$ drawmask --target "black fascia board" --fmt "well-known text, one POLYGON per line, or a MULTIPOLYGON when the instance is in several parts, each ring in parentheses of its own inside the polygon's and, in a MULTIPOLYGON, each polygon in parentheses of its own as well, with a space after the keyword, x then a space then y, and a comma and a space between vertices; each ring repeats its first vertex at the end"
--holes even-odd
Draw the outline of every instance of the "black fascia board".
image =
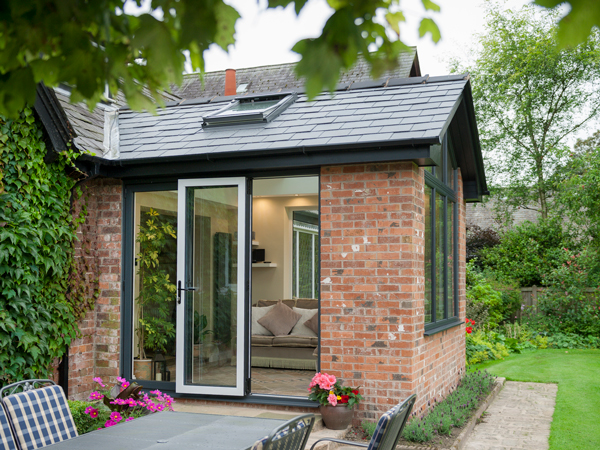
POLYGON ((476 177, 478 192, 478 199, 483 195, 489 195, 486 179, 483 159, 477 125, 473 101, 470 79, 469 77, 463 91, 463 98, 464 96, 467 114, 466 118, 470 132, 472 143, 473 154, 471 155, 474 160, 476 168, 476 177))
POLYGON ((421 166, 435 165, 439 164, 439 142, 408 145, 387 145, 368 146, 362 145, 338 147, 311 148, 303 147, 266 152, 238 152, 234 155, 230 154, 217 154, 181 156, 140 160, 104 160, 100 158, 85 155, 79 159, 80 167, 88 167, 101 176, 124 179, 146 177, 170 177, 224 174, 234 172, 238 173, 277 170, 310 169, 328 165, 412 161, 421 166))
POLYGON ((36 96, 34 106, 34 110, 41 121, 45 131, 52 145, 52 149, 56 152, 61 152, 67 150, 68 146, 76 135, 69 122, 60 104, 53 91, 40 82, 36 88, 36 96))

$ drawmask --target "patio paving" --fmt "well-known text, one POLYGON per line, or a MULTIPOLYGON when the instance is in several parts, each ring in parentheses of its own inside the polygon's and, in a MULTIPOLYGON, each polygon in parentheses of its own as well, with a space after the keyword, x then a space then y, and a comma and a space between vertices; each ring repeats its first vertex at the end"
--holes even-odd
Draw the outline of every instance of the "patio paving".
POLYGON ((557 384, 514 382, 506 381, 503 389, 487 410, 482 422, 476 425, 463 450, 548 450, 549 444, 550 428, 555 407, 557 384))

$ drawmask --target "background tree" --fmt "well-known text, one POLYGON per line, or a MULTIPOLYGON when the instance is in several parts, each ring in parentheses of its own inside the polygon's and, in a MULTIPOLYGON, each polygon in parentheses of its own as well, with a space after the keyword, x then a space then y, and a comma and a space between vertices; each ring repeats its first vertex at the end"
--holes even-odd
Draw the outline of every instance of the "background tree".
POLYGON ((489 179, 502 200, 496 204, 507 207, 535 208, 547 219, 551 205, 549 201, 554 189, 552 175, 564 157, 566 139, 597 116, 600 111, 600 53, 597 34, 576 47, 560 49, 557 40, 557 12, 537 12, 530 5, 518 11, 504 10, 494 3, 489 6, 485 31, 480 37, 480 45, 474 65, 467 69, 473 77, 473 94, 478 125, 489 179))
MULTIPOLYGON (((193 71, 203 72, 204 68, 203 52, 214 42, 225 50, 234 42, 235 23, 240 16, 236 10, 222 0, 134 0, 139 7, 142 3, 150 12, 136 16, 125 13, 124 4, 127 0, 8 0, 0 2, 0 114, 16 118, 26 103, 32 104, 35 98, 35 84, 42 81, 50 88, 64 82, 73 87, 71 102, 85 100, 91 108, 100 100, 107 87, 114 96, 121 89, 132 108, 154 110, 154 103, 141 92, 145 86, 160 104, 159 90, 168 90, 171 84, 181 84, 185 59, 183 51, 188 52, 193 71)), ((400 40, 400 24, 405 19, 399 7, 400 0, 329 0, 329 5, 335 10, 318 38, 301 40, 293 49, 303 57, 296 69, 298 75, 307 78, 307 92, 312 98, 325 88, 334 90, 341 72, 353 65, 359 53, 363 54, 375 77, 397 65, 398 55, 407 48, 400 40), (377 13, 386 20, 383 25, 376 19, 377 13)), ((419 31, 422 37, 429 32, 436 43, 440 38, 439 29, 429 16, 421 20, 419 31)), ((308 0, 268 0, 268 7, 273 8, 295 3, 296 14, 301 11, 308 0)), ((430 0, 420 0, 427 11, 437 12, 441 8, 430 0)))

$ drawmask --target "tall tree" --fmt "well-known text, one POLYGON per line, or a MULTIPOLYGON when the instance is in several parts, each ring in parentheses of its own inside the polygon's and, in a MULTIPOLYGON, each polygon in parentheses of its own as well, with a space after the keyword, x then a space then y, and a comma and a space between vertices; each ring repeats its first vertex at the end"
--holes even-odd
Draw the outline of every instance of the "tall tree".
POLYGON ((529 5, 517 11, 503 10, 498 4, 490 3, 484 32, 481 36, 474 66, 468 69, 473 79, 473 94, 483 150, 492 184, 504 200, 496 204, 511 207, 534 208, 545 218, 549 215, 553 190, 552 175, 563 159, 566 145, 566 139, 600 114, 600 50, 597 33, 581 45, 561 49, 557 42, 557 13, 552 11, 539 12, 529 5))
MULTIPOLYGON (((214 42, 225 50, 234 42, 235 23, 239 17, 238 12, 223 0, 2 0, 0 4, 0 114, 15 118, 25 105, 35 100, 35 84, 42 81, 50 87, 64 82, 72 87, 72 101, 85 100, 91 108, 101 99, 106 87, 114 94, 119 90, 124 93, 130 106, 135 109, 153 109, 154 105, 142 91, 146 87, 155 98, 160 99, 157 91, 168 89, 171 84, 181 84, 184 67, 184 52, 188 52, 193 70, 202 72, 204 68, 203 52, 214 42), (124 4, 133 1, 139 6, 143 3, 148 12, 138 16, 126 14, 124 4)), ((375 77, 397 65, 398 55, 407 48, 400 39, 400 25, 404 20, 399 0, 328 0, 333 12, 318 38, 301 40, 293 49, 303 57, 297 68, 297 74, 307 78, 307 92, 312 98, 326 88, 334 90, 341 72, 354 64, 359 53, 363 54, 375 77)), ((440 38, 439 29, 428 13, 441 10, 432 0, 420 0, 426 12, 419 29, 421 37, 429 33, 436 43, 440 38)), ((268 0, 268 8, 286 7, 294 2, 296 14, 300 12, 309 0, 268 0)))

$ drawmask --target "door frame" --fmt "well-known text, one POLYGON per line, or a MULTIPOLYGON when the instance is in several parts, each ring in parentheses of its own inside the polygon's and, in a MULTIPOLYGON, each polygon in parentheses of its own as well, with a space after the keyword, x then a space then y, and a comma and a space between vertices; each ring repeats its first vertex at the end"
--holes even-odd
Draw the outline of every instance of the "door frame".
POLYGON ((176 393, 241 397, 246 396, 249 376, 247 368, 247 336, 249 280, 249 267, 248 263, 249 253, 247 246, 249 233, 248 220, 251 209, 248 204, 247 185, 247 177, 231 177, 229 178, 208 178, 182 179, 178 180, 178 196, 177 263, 177 280, 185 286, 186 257, 186 188, 203 187, 236 186, 238 190, 238 195, 237 282, 236 377, 236 383, 235 387, 193 385, 185 384, 185 344, 186 340, 185 331, 185 305, 188 292, 182 294, 184 301, 177 304, 177 324, 176 393))

